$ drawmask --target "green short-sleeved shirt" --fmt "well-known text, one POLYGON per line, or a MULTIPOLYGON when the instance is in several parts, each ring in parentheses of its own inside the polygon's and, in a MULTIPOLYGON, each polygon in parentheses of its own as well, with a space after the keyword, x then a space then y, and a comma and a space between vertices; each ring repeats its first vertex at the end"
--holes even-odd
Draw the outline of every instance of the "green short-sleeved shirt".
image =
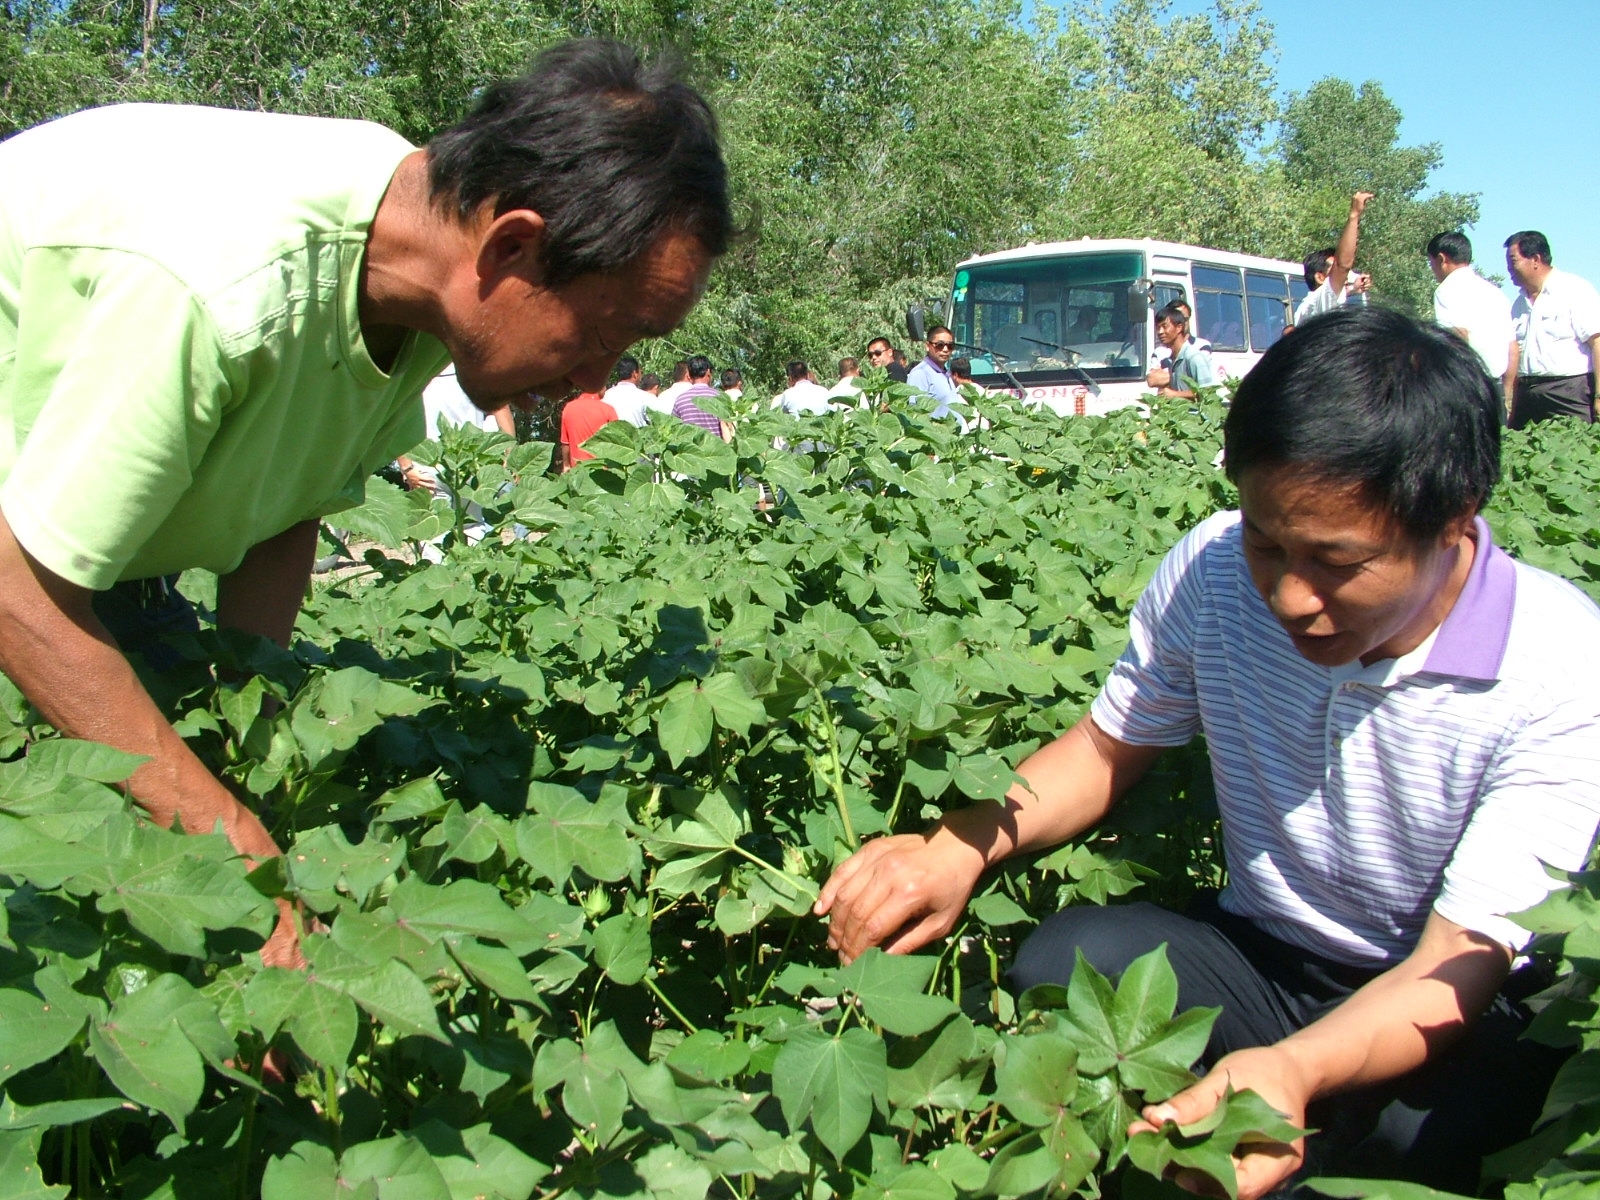
POLYGON ((412 147, 392 131, 366 123, 162 105, 127 105, 84 111, 0 142, 0 506, 22 546, 59 576, 90 589, 195 567, 228 573, 251 547, 297 523, 359 503, 370 471, 423 438, 420 390, 448 359, 437 340, 412 334, 387 375, 374 364, 361 339, 357 307, 366 233, 393 172, 412 147))

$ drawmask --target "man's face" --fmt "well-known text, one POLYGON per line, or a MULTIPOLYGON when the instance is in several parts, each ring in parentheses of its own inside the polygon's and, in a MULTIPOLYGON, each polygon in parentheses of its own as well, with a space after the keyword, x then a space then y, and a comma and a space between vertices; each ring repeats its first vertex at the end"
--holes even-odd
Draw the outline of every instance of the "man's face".
POLYGON ((553 289, 541 285, 536 269, 509 271, 483 280, 445 341, 456 364, 458 381, 476 405, 489 411, 533 393, 558 396, 571 391, 602 391, 619 356, 640 338, 662 335, 677 327, 701 297, 713 259, 694 235, 669 229, 633 264, 611 273, 589 273, 553 289))
POLYGON ((1522 256, 1515 242, 1506 248, 1506 260, 1508 271, 1520 286, 1525 288, 1537 285, 1542 276, 1543 263, 1538 258, 1526 258, 1522 256))
POLYGON ((1472 519, 1470 514, 1454 520, 1440 537, 1419 544, 1356 486, 1319 478, 1296 468, 1260 467, 1245 471, 1239 481, 1244 554, 1254 584, 1303 657, 1325 667, 1339 666, 1360 659, 1364 665, 1403 654, 1417 647, 1447 615, 1471 561, 1458 550, 1472 519))
POLYGON ((1449 273, 1446 269, 1446 260, 1442 254, 1434 254, 1427 256, 1430 269, 1437 282, 1442 283, 1447 277, 1449 273))
POLYGON ((1322 270, 1315 275, 1319 286, 1328 279, 1332 272, 1335 260, 1333 256, 1329 256, 1324 261, 1322 270))
POLYGON ((951 334, 947 331, 940 331, 931 335, 926 342, 928 356, 941 366, 946 365, 953 354, 954 348, 954 342, 951 334))
POLYGON ((1170 349, 1177 345, 1184 334, 1184 327, 1175 323, 1169 318, 1163 318, 1156 324, 1156 335, 1159 342, 1166 348, 1170 349))
POLYGON ((880 367, 886 367, 893 362, 893 354, 892 347, 886 343, 874 343, 866 350, 870 365, 880 367))

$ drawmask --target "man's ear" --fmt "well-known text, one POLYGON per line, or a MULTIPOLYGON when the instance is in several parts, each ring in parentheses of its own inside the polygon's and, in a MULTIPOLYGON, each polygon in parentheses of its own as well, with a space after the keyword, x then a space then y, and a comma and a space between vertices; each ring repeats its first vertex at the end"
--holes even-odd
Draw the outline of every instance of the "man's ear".
POLYGON ((536 285, 542 281, 543 271, 541 262, 546 226, 541 214, 527 209, 513 209, 493 218, 481 232, 475 267, 481 284, 489 288, 509 277, 516 277, 536 285))

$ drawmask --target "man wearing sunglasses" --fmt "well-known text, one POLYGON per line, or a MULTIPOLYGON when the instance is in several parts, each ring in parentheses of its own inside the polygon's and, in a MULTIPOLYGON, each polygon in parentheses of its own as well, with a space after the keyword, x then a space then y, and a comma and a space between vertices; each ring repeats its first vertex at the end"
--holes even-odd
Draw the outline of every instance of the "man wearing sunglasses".
POLYGON ((938 326, 929 331, 926 342, 927 352, 925 358, 909 371, 907 382, 927 395, 933 401, 932 416, 938 419, 951 415, 950 404, 959 402, 961 398, 947 366, 955 348, 952 331, 945 326, 938 326))
POLYGON ((868 365, 886 370, 892 382, 907 383, 907 370, 896 361, 894 346, 887 338, 879 337, 870 342, 867 351, 868 365))

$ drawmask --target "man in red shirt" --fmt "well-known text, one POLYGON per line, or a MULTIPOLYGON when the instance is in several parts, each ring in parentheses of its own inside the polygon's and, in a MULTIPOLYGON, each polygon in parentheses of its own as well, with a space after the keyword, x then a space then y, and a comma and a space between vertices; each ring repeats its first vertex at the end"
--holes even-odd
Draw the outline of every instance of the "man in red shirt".
POLYGON ((596 392, 584 392, 575 396, 567 402, 562 412, 560 438, 562 472, 569 470, 578 462, 594 458, 593 454, 582 449, 582 443, 603 425, 618 419, 616 411, 596 392))

